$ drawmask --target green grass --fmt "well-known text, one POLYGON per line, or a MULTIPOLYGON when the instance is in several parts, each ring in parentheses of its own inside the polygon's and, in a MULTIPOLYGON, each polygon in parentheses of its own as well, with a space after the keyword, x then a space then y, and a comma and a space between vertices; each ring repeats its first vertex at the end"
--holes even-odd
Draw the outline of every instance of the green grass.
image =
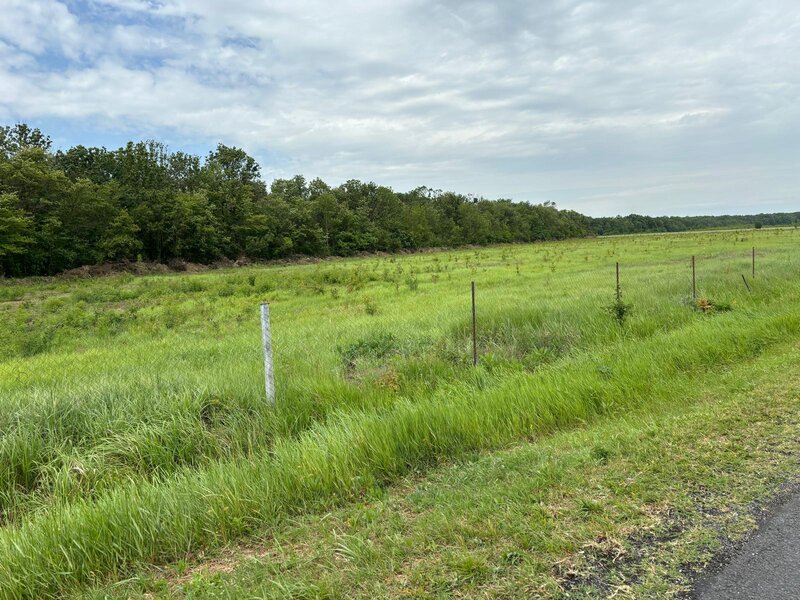
POLYGON ((394 598, 398 597, 581 598, 665 598, 690 591, 693 575, 729 541, 739 539, 754 527, 758 504, 772 497, 784 482, 796 480, 800 454, 800 377, 790 374, 800 355, 796 344, 775 348, 720 375, 714 372, 698 379, 681 403, 639 409, 622 416, 609 416, 590 426, 499 451, 475 454, 422 475, 409 475, 390 489, 333 511, 299 517, 243 544, 210 554, 190 556, 166 568, 140 570, 125 582, 97 587, 80 595, 85 600, 105 598, 394 598))
POLYGON ((698 380, 759 355, 799 334, 798 262, 793 255, 800 234, 789 229, 601 239, 246 269, 177 276, 119 277, 97 280, 27 280, 0 283, 0 409, 0 519, 0 594, 11 598, 56 596, 98 580, 124 578, 141 563, 162 563, 264 531, 291 516, 323 509, 373 493, 410 472, 478 450, 497 448, 586 423, 602 416, 670 404, 692 392, 698 380), (266 298, 272 303, 278 406, 274 411, 264 402, 257 305, 266 298), (469 367, 469 281, 477 281, 481 366, 469 367), (623 263, 623 300, 633 308, 622 327, 612 316, 614 261, 623 263), (698 255, 700 294, 718 309, 698 312, 690 300, 690 255, 698 255), (759 248, 758 273, 749 294, 741 281, 752 245, 759 248))

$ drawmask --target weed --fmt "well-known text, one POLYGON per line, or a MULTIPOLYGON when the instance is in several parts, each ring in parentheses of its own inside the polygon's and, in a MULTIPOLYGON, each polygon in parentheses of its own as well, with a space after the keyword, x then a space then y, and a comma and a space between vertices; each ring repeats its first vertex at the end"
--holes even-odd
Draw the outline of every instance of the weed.
POLYGON ((378 306, 376 302, 372 298, 368 296, 364 296, 362 299, 362 303, 364 310, 367 315, 376 315, 378 312, 378 306))
POLYGON ((620 298, 616 298, 614 302, 608 308, 609 311, 620 326, 623 326, 630 315, 632 311, 632 307, 630 304, 626 303, 620 298))
POLYGON ((729 312, 733 310, 732 304, 725 302, 716 301, 705 297, 698 299, 695 305, 697 311, 704 313, 710 313, 714 312, 718 313, 725 312, 729 312))
POLYGON ((367 358, 383 358, 398 351, 399 345, 397 340, 394 335, 388 332, 381 332, 368 338, 364 338, 345 346, 338 347, 337 351, 346 367, 353 368, 358 359, 367 358))

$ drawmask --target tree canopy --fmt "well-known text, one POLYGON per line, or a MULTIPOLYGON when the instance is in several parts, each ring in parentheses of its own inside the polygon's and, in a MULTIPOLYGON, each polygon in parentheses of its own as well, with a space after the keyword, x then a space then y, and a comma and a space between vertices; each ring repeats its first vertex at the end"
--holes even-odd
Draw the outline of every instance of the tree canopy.
MULTIPOLYGON (((80 146, 53 152, 51 139, 35 127, 19 124, 0 128, 0 276, 50 275, 74 267, 108 261, 131 260, 166 261, 174 259, 205 263, 227 258, 275 259, 293 255, 344 256, 362 252, 410 250, 429 247, 551 240, 598 234, 668 231, 743 224, 747 217, 656 218, 635 216, 594 219, 553 205, 482 199, 421 187, 408 192, 397 192, 385 186, 354 180, 333 187, 318 179, 309 182, 301 176, 264 183, 258 162, 241 149, 220 144, 204 158, 169 149, 158 141, 130 142, 117 150, 80 146)), ((757 220, 765 225, 796 223, 798 214, 788 215, 760 215, 757 220)))

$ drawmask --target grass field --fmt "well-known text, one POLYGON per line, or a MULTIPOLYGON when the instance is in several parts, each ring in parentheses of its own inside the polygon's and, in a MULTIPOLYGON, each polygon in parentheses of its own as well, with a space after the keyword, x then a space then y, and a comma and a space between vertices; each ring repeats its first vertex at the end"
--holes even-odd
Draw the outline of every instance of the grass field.
MULTIPOLYGON (((779 362, 800 332, 800 232, 791 229, 609 238, 331 261, 312 264, 245 268, 166 276, 6 281, 0 284, 0 552, 0 596, 14 598, 57 596, 128 578, 147 564, 168 564, 282 527, 288 518, 313 515, 350 502, 383 497, 387 484, 460 457, 528 442, 536 446, 557 431, 580 428, 602 419, 661 413, 666 407, 686 406, 733 370, 765 356, 779 362), (277 406, 272 409, 264 400, 258 303, 270 301, 276 362, 277 406), (471 367, 469 283, 474 280, 478 289, 479 368, 471 367), (614 262, 621 261, 623 300, 632 309, 622 324, 614 317, 614 262), (700 307, 691 298, 690 256, 697 255, 700 307), (751 278, 750 248, 757 247, 757 275, 751 278)), ((691 421, 699 426, 710 417, 700 410, 691 421)))
POLYGON ((800 358, 797 342, 775 347, 720 374, 711 371, 694 381, 692 394, 682 402, 643 407, 618 416, 608 415, 585 427, 559 432, 545 439, 464 457, 425 474, 410 474, 379 497, 366 498, 334 510, 299 516, 229 548, 187 557, 165 567, 143 567, 119 584, 101 585, 79 596, 84 600, 147 598, 235 599, 240 598, 546 598, 670 598, 691 590, 693 578, 709 560, 751 531, 777 492, 797 479, 800 460, 800 377, 792 367, 800 358))

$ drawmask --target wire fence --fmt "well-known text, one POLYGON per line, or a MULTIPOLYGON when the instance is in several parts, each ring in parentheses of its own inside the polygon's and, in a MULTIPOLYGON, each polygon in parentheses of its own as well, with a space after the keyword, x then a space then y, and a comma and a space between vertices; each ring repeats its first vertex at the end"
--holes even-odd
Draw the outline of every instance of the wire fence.
MULTIPOLYGON (((511 366, 531 371, 572 354, 629 337, 645 337, 680 327, 701 315, 751 309, 776 297, 783 281, 798 274, 797 263, 789 245, 759 251, 757 247, 742 248, 742 239, 732 248, 700 248, 694 254, 684 239, 674 243, 664 235, 659 249, 641 238, 581 242, 453 251, 399 257, 366 257, 343 278, 319 274, 332 301, 342 300, 343 311, 323 311, 316 316, 334 327, 319 327, 319 343, 333 355, 318 359, 320 369, 330 371, 332 365, 346 381, 401 389, 402 380, 470 366, 511 366)), ((306 360, 316 360, 309 347, 306 360)))

